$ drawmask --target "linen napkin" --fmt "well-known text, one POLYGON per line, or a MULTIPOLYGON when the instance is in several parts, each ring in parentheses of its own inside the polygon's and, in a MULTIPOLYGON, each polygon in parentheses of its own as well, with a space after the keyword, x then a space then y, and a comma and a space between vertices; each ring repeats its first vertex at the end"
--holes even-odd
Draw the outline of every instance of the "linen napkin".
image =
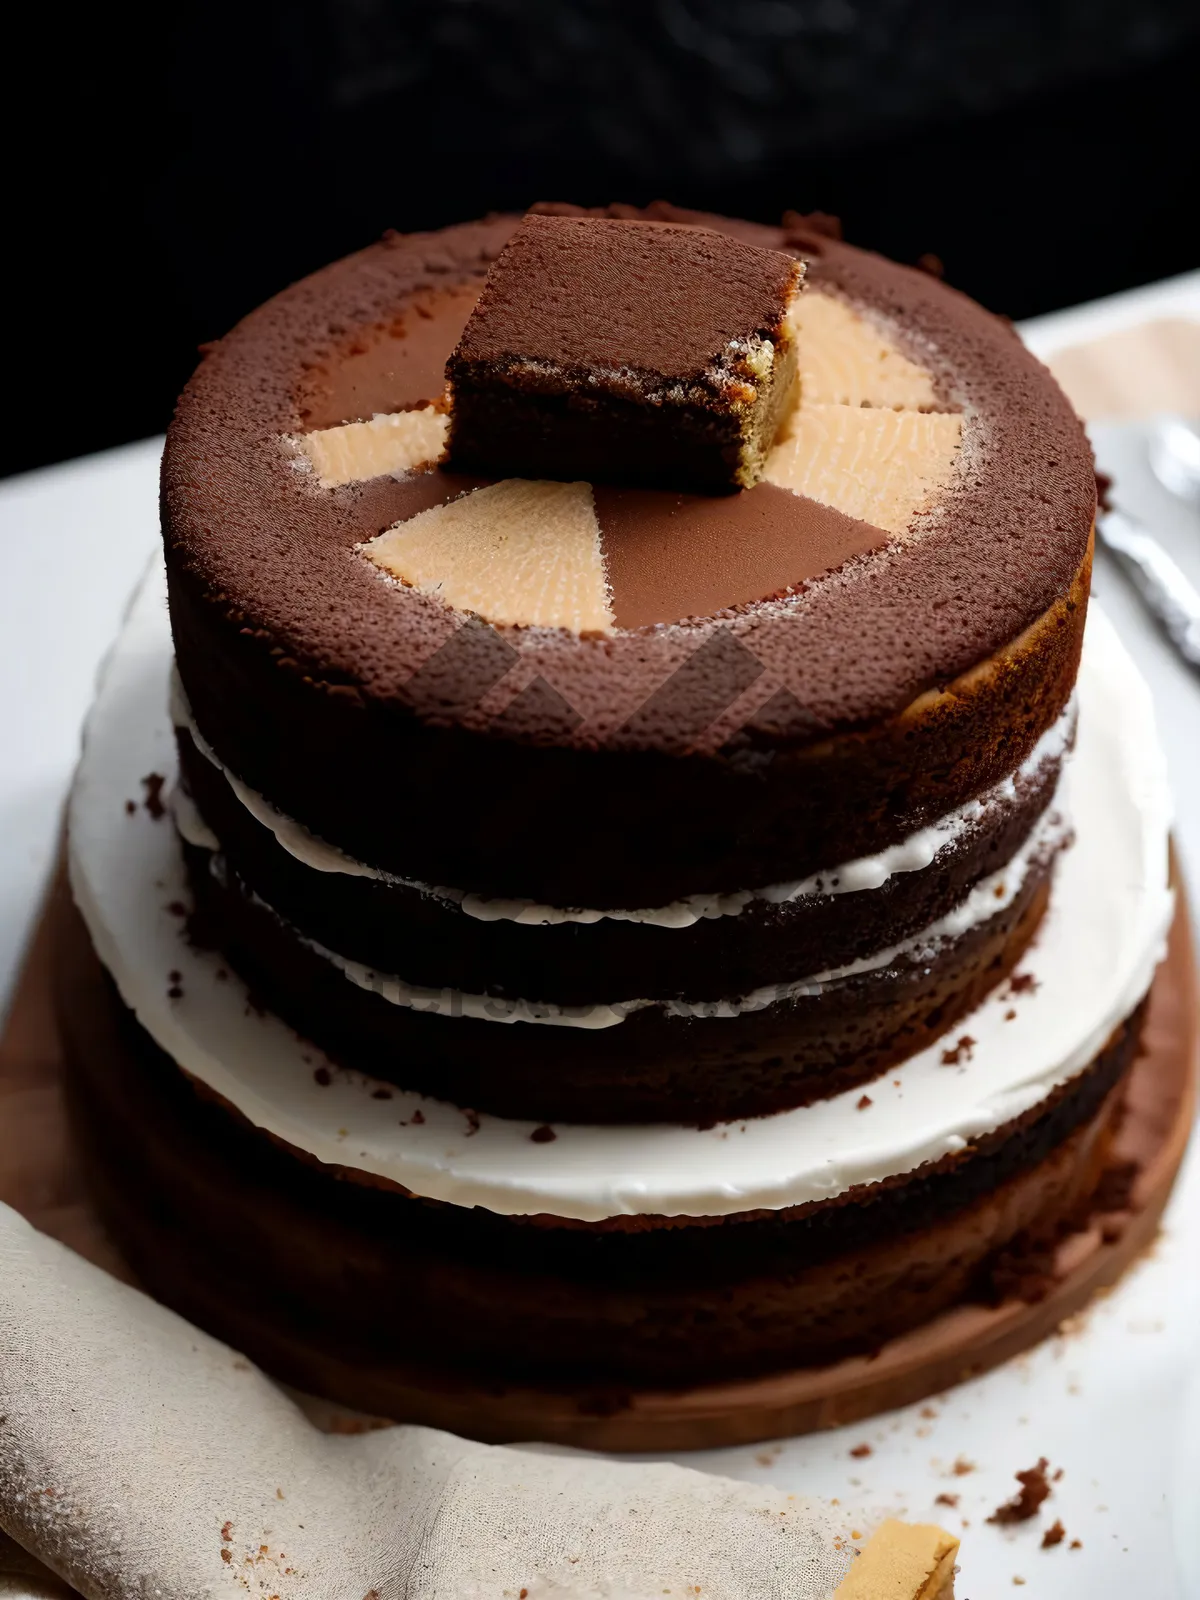
MULTIPOLYGON (((401 1426, 346 1436, 321 1433, 283 1392, 238 1354, 35 1230, 10 1208, 0 1205, 0 1530, 89 1600, 189 1600, 229 1594, 271 1600, 515 1600, 647 1600, 668 1595, 720 1600, 824 1600, 847 1573, 857 1554, 850 1515, 827 1504, 678 1468, 483 1446, 431 1429, 401 1426)), ((18 1579, 19 1559, 0 1533, 0 1594, 54 1597, 66 1592, 50 1578, 18 1579)))

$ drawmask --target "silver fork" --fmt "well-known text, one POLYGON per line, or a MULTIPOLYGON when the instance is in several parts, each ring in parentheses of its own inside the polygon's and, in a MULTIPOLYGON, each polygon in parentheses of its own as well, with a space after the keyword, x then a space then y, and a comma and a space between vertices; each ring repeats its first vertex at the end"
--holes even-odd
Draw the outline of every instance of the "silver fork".
MULTIPOLYGON (((1193 668, 1200 671, 1200 592, 1153 535, 1127 514, 1115 508, 1102 512, 1097 519, 1097 533, 1102 546, 1125 572, 1181 657, 1193 668)), ((1200 430, 1183 418, 1168 418, 1156 432, 1150 444, 1150 466, 1164 487, 1180 498, 1200 506, 1200 430)))

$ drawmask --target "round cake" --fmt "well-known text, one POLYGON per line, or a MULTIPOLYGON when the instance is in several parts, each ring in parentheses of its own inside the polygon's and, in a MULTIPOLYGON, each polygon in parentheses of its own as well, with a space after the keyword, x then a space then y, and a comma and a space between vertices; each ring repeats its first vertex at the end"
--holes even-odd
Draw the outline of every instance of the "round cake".
POLYGON ((686 1384, 783 1369, 868 1349, 1001 1282, 1013 1253, 1058 1236, 1101 1183, 1170 911, 1165 788, 1145 691, 1101 618, 1091 624, 1079 687, 1096 493, 1090 449, 1069 404, 1009 326, 930 277, 843 245, 822 220, 789 215, 779 229, 676 210, 549 206, 422 235, 392 236, 280 294, 211 349, 181 399, 163 463, 163 519, 169 623, 152 573, 105 674, 71 807, 71 881, 89 935, 64 946, 65 1016, 80 1130, 104 1213, 147 1286, 296 1382, 378 1411, 381 1373, 417 1366, 488 1383, 686 1384))

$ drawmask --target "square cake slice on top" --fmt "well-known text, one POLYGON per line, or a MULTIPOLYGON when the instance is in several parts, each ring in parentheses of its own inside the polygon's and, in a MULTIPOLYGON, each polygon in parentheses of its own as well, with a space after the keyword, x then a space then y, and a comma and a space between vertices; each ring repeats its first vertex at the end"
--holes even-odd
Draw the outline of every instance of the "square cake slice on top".
POLYGON ((754 247, 728 235, 666 223, 532 215, 525 218, 494 265, 447 368, 452 401, 447 467, 471 475, 598 481, 716 494, 731 493, 756 482, 795 384, 796 358, 786 317, 804 278, 802 264, 782 251, 754 247))

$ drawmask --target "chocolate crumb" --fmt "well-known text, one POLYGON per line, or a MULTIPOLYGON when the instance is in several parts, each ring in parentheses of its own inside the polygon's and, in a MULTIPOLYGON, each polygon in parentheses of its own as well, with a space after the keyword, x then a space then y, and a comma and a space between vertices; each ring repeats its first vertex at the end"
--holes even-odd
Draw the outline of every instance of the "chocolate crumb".
POLYGON ((178 918, 183 918, 187 916, 188 912, 187 906, 181 901, 176 900, 171 902, 167 905, 166 909, 169 914, 178 918))
POLYGON ((381 1087, 372 1092, 372 1098, 379 1100, 390 1100, 393 1096, 393 1092, 386 1088, 381 1087))
POLYGON ((1063 1542, 1065 1538, 1065 1530, 1061 1520, 1056 1520, 1051 1526, 1044 1531, 1041 1542, 1041 1548, 1046 1549, 1052 1548, 1063 1542))
POLYGON ((857 1103, 857 1109, 861 1111, 870 1107, 873 1103, 872 1098, 865 1094, 860 1097, 857 1103))
POLYGON ((1012 994, 1034 993, 1039 987, 1039 980, 1031 973, 1019 973, 1011 975, 1009 987, 1012 994))
POLYGON ((154 820, 159 820, 165 813, 166 809, 162 799, 162 793, 166 780, 160 773, 150 773, 140 780, 146 792, 143 803, 146 810, 154 820))
POLYGON ((323 1065, 315 1069, 313 1075, 315 1082, 322 1087, 326 1087, 330 1085, 332 1081, 332 1075, 329 1069, 323 1065))
POLYGON ((940 257, 931 252, 923 252, 917 259, 915 264, 918 269, 940 280, 945 278, 945 269, 944 264, 940 257))
POLYGON ((1047 1476, 1048 1460, 1042 1456, 1033 1468, 1018 1472, 1014 1475, 1021 1486, 1017 1495, 997 1508, 988 1519, 989 1524, 1010 1525, 1028 1520, 1034 1516, 1052 1491, 1047 1476))
POLYGON ((1100 472, 1095 473, 1098 512, 1106 512, 1114 509, 1111 493, 1113 486, 1113 480, 1111 476, 1100 472))
POLYGON ((1016 1010, 1010 1008, 1004 1015, 1004 1020, 1008 1021, 1016 1019, 1017 1014, 1016 1010))
POLYGON ((530 1141, 541 1144, 555 1141, 557 1136, 553 1128, 547 1125, 541 1125, 533 1130, 530 1135, 530 1141))
POLYGON ((412 1124, 424 1124, 425 1118, 420 1109, 416 1109, 413 1113, 411 1120, 412 1124))
POLYGON ((1093 1195, 1090 1208, 1093 1212, 1104 1213, 1127 1211, 1132 1209, 1132 1194, 1139 1172, 1138 1164, 1129 1161, 1114 1164, 1106 1168, 1093 1195))
POLYGON ((475 1111, 468 1108, 463 1108, 463 1114, 467 1123, 467 1128, 466 1137, 471 1137, 478 1133, 481 1125, 481 1120, 479 1114, 475 1111))
POLYGON ((948 1066, 961 1064, 964 1059, 971 1060, 976 1042, 972 1036, 964 1034, 959 1039, 956 1044, 942 1051, 941 1058, 942 1064, 948 1066))
POLYGON ((935 1502, 936 1504, 954 1508, 958 1506, 960 1498, 958 1494, 944 1492, 937 1495, 935 1502))
POLYGON ((137 803, 131 799, 126 799, 124 808, 127 815, 135 815, 137 808, 137 803))
POLYGON ((1068 1549, 1077 1550, 1082 1548, 1082 1541, 1077 1538, 1073 1538, 1070 1542, 1068 1549))
POLYGON ((850 1449, 849 1454, 852 1458, 860 1459, 868 1457, 873 1454, 873 1449, 870 1444, 864 1442, 850 1449))
POLYGON ((969 1474, 976 1470, 975 1463, 960 1455, 953 1464, 952 1471, 955 1476, 961 1476, 969 1474))
POLYGON ((173 1000, 177 1000, 183 997, 184 991, 181 985, 176 983, 169 986, 167 990, 167 997, 173 1000))
POLYGON ((1055 1483, 1060 1482, 1064 1475, 1064 1469, 1060 1467, 1052 1474, 1051 1481, 1055 1483))
POLYGON ((224 1548, 220 1550, 221 1559, 227 1563, 231 1563, 233 1558, 231 1553, 228 1549, 224 1548))

